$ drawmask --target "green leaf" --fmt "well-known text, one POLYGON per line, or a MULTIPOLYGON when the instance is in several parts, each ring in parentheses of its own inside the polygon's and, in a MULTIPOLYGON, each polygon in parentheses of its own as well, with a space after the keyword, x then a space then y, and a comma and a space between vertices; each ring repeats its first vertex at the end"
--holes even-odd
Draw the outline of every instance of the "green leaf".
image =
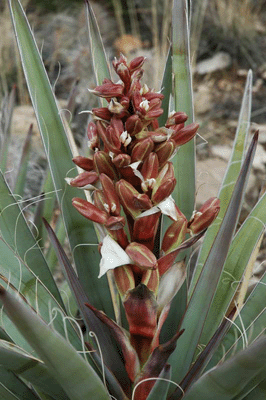
POLYGON ((200 274, 205 261, 212 245, 213 239, 216 235, 218 231, 226 211, 228 205, 231 198, 236 181, 244 158, 247 140, 250 124, 251 107, 252 97, 252 71, 250 70, 248 74, 240 112, 238 125, 233 145, 232 153, 228 165, 218 196, 220 200, 220 212, 214 223, 210 226, 206 234, 201 248, 200 253, 190 287, 189 291, 190 297, 200 274))
POLYGON ((164 97, 162 101, 162 106, 161 106, 164 111, 162 115, 158 118, 159 126, 164 126, 167 120, 169 112, 169 107, 170 97, 172 93, 172 86, 173 81, 172 74, 172 49, 170 48, 168 53, 167 60, 165 66, 162 83, 161 87, 161 91, 164 96, 164 97))
MULTIPOLYGON (((2 385, 2 389, 6 390, 5 396, 1 397, 3 399, 9 399, 9 394, 10 394, 14 395, 14 399, 25 400, 23 399, 32 400, 39 400, 39 398, 25 383, 12 372, 7 370, 1 365, 0 366, 0 388, 2 385), (7 398, 6 396, 7 393, 7 398)), ((1 393, 1 388, 0 390, 0 395, 1 393)), ((10 397, 11 400, 13 398, 11 397, 10 397)))
POLYGON ((44 392, 50 395, 55 399, 67 400, 68 398, 60 386, 49 373, 48 369, 44 365, 39 359, 33 357, 25 352, 17 346, 4 341, 0 340, 0 357, 2 366, 7 370, 17 375, 26 381, 31 383, 40 389, 44 392))
POLYGON ((247 266, 251 255, 265 229, 266 219, 266 215, 265 211, 266 207, 266 194, 264 194, 255 206, 233 239, 223 271, 217 289, 216 294, 214 298, 199 342, 204 345, 208 342, 209 338, 222 318, 231 302, 240 281, 247 266))
MULTIPOLYGON (((188 25, 187 0, 174 0, 173 4, 172 37, 172 62, 174 81, 174 92, 175 110, 185 112, 188 116, 188 123, 193 122, 194 116, 191 72, 189 46, 189 32, 188 25)), ((195 141, 192 140, 180 147, 177 155, 172 161, 174 166, 177 183, 173 195, 177 205, 189 220, 194 209, 195 187, 195 141)))
POLYGON ((33 124, 31 124, 29 128, 27 136, 24 142, 24 143, 20 160, 18 167, 18 169, 15 183, 13 192, 17 195, 23 197, 26 182, 26 178, 27 170, 30 154, 31 142, 33 131, 33 124))
POLYGON ((214 397, 220 400, 232 400, 247 384, 251 380, 263 371, 265 371, 266 347, 266 336, 264 335, 245 350, 239 353, 225 362, 221 365, 211 370, 205 374, 193 385, 189 391, 183 398, 185 400, 213 400, 214 397))
POLYGON ((198 343, 199 338, 220 277, 238 219, 241 201, 245 190, 247 177, 249 174, 257 143, 258 137, 257 133, 254 137, 249 149, 238 179, 230 202, 226 213, 208 256, 201 274, 187 308, 181 327, 185 329, 185 333, 178 339, 176 349, 170 357, 171 363, 173 370, 173 377, 175 381, 180 381, 184 376, 188 370, 198 343))
POLYGON ((10 129, 12 117, 16 94, 16 88, 14 85, 9 95, 7 93, 4 98, 1 105, 0 114, 0 170, 4 172, 6 168, 7 158, 8 154, 8 150, 11 137, 10 133, 10 129))
POLYGON ((264 379, 264 380, 260 382, 260 384, 255 387, 247 396, 242 399, 245 400, 265 400, 266 396, 266 379, 264 379))
POLYGON ((234 323, 224 338, 219 349, 217 350, 207 368, 211 368, 217 364, 221 359, 230 357, 232 355, 245 348, 254 340, 265 331, 266 321, 265 297, 266 274, 262 277, 246 301, 239 316, 235 319, 234 323))
POLYGON ((99 281, 98 276, 99 261, 100 257, 96 246, 91 246, 92 243, 98 244, 93 226, 93 224, 80 215, 74 208, 71 201, 73 197, 80 197, 85 198, 83 192, 75 188, 68 186, 65 181, 65 176, 74 176, 77 169, 72 162, 72 155, 68 141, 57 104, 36 44, 27 20, 19 0, 9 0, 9 5, 17 40, 25 76, 38 123, 44 146, 47 156, 59 204, 61 208, 64 221, 79 277, 86 292, 94 306, 105 311, 108 315, 113 316, 113 309, 106 276, 99 281), (60 158, 58 156, 60 150, 60 158))
POLYGON ((89 39, 91 51, 94 73, 97 85, 102 84, 102 81, 106 78, 110 79, 110 71, 101 36, 95 15, 91 6, 88 0, 85 0, 87 7, 87 19, 88 23, 89 39))
POLYGON ((54 378, 60 384, 71 400, 81 400, 93 398, 97 397, 97 400, 109 400, 109 396, 103 384, 98 376, 86 360, 67 341, 48 325, 30 308, 25 303, 20 297, 15 297, 8 292, 2 287, 0 287, 0 299, 4 306, 4 310, 30 344, 35 350, 41 359, 45 364, 54 378))
MULTIPOLYGON (((2 238, 20 259, 24 261, 34 274, 51 293, 61 306, 64 307, 60 294, 49 269, 42 252, 31 231, 27 223, 23 214, 23 211, 12 194, 1 172, 0 173, 0 208, 1 212, 0 217, 0 230, 2 238)), ((28 282, 27 286, 36 284, 34 279, 32 282, 28 282)), ((16 273, 10 266, 9 271, 10 274, 16 273)), ((31 281, 33 278, 32 274, 28 274, 31 281)), ((5 263, 5 259, 3 259, 1 263, 5 263)), ((3 276, 8 276, 8 274, 3 276)))

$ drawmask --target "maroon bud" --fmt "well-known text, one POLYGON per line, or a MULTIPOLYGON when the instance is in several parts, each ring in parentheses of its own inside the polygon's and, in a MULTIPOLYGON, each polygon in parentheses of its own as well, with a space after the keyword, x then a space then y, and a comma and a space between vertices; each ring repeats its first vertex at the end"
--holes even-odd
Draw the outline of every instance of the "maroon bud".
POLYGON ((119 84, 114 84, 111 80, 107 79, 104 79, 103 84, 99 86, 96 86, 94 90, 91 90, 91 93, 95 94, 100 97, 106 98, 121 97, 123 93, 124 89, 123 85, 119 84))
POLYGON ((99 175, 103 173, 108 176, 111 180, 115 180, 117 177, 116 171, 113 165, 112 161, 110 157, 106 152, 102 151, 99 151, 94 154, 94 160, 93 158, 94 164, 94 168, 99 175))
POLYGON ((151 208, 152 204, 149 198, 146 194, 141 194, 128 182, 122 179, 116 183, 116 190, 119 197, 121 203, 124 209, 125 213, 130 214, 134 218, 141 214, 142 211, 151 208))
POLYGON ((133 163, 137 161, 143 161, 152 151, 154 147, 154 144, 151 138, 147 138, 137 142, 134 146, 132 150, 131 156, 131 160, 133 163))
POLYGON ((94 118, 96 117, 104 120, 109 121, 111 119, 112 115, 112 113, 105 107, 101 107, 103 108, 93 108, 92 111, 94 118))
POLYGON ((173 251, 185 240, 185 236, 187 232, 187 222, 186 218, 184 218, 173 222, 166 231, 163 240, 162 245, 162 249, 164 252, 166 254, 173 251))
POLYGON ((178 131, 172 134, 171 139, 175 142, 177 146, 180 146, 186 143, 192 139, 196 134, 199 127, 199 124, 195 123, 191 123, 193 124, 190 124, 178 131))
POLYGON ((89 142, 89 148, 93 150, 96 148, 99 148, 99 141, 97 129, 96 124, 93 122, 88 123, 87 134, 89 142))
POLYGON ((97 181, 99 177, 97 173, 94 171, 89 171, 91 172, 86 171, 84 172, 83 172, 76 177, 70 180, 70 185, 75 187, 79 187, 81 188, 91 184, 93 184, 97 181))
POLYGON ((116 168, 120 168, 125 167, 131 164, 131 157, 128 155, 123 153, 116 156, 112 161, 116 168))
POLYGON ((158 157, 160 167, 162 167, 174 153, 177 147, 174 141, 170 139, 169 140, 164 142, 157 146, 156 145, 155 151, 158 157))
POLYGON ((139 116, 135 114, 126 119, 125 126, 125 127, 128 133, 132 136, 136 135, 136 134, 142 130, 143 126, 139 116))
POLYGON ((220 210, 220 201, 217 197, 212 197, 203 204, 199 211, 195 212, 190 221, 189 222, 188 227, 194 235, 202 231, 208 227, 213 221, 217 216, 220 210))
POLYGON ((141 173, 145 181, 149 179, 156 179, 158 175, 159 165, 158 157, 156 153, 152 152, 151 152, 146 159, 145 159, 141 169, 141 173))
POLYGON ((141 56, 135 58, 130 62, 129 67, 130 73, 132 73, 138 69, 141 68, 145 60, 145 57, 141 56))
POLYGON ((83 199, 79 198, 73 198, 72 201, 73 206, 79 211, 79 213, 88 219, 100 224, 104 224, 106 223, 108 218, 108 214, 105 212, 100 210, 91 203, 83 199))
POLYGON ((187 114, 183 112, 176 112, 174 113, 168 117, 166 124, 165 123, 166 128, 169 128, 174 125, 180 124, 185 122, 188 118, 187 114))
POLYGON ((109 206, 110 212, 111 215, 118 216, 120 215, 120 204, 118 196, 115 190, 115 187, 113 181, 106 175, 102 173, 100 176, 100 180, 102 185, 104 194, 106 199, 109 206))
POLYGON ((78 156, 72 159, 72 161, 78 166, 86 171, 91 171, 93 168, 93 159, 91 159, 86 157, 80 156, 78 156))
POLYGON ((145 270, 146 269, 156 269, 157 265, 157 260, 154 254, 144 245, 140 243, 135 242, 131 242, 126 248, 125 251, 135 264, 140 268, 145 270))

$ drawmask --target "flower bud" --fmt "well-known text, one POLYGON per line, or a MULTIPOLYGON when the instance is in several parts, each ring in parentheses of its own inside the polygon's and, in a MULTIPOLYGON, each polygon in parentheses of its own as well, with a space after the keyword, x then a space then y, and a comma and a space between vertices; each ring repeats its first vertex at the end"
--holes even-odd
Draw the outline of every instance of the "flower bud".
POLYGON ((90 90, 90 92, 100 97, 106 98, 121 97, 123 93, 124 89, 123 85, 119 84, 114 84, 111 80, 107 79, 104 79, 103 84, 99 86, 96 86, 94 90, 90 90))
POLYGON ((120 154, 115 157, 114 157, 112 161, 116 168, 120 168, 125 167, 131 164, 131 157, 127 154, 121 153, 123 154, 120 154))
POLYGON ((157 265, 157 260, 154 254, 144 245, 136 242, 132 242, 126 247, 125 251, 135 264, 140 268, 145 270, 148 269, 156 269, 157 265))
POLYGON ((95 183, 99 178, 98 174, 94 171, 89 171, 91 172, 86 171, 84 172, 83 172, 76 177, 70 180, 70 185, 76 187, 83 188, 81 187, 86 187, 87 185, 91 185, 95 183))
POLYGON ((120 216, 110 216, 105 224, 105 227, 109 229, 110 230, 118 230, 122 229, 125 225, 126 222, 124 217, 120 216))
POLYGON ((212 197, 203 204, 199 211, 195 212, 190 221, 189 222, 188 227, 194 235, 200 232, 208 227, 213 221, 217 216, 220 210, 220 201, 217 197, 212 197))
POLYGON ((130 87, 131 83, 131 79, 130 72, 127 66, 123 63, 118 63, 118 64, 116 68, 116 72, 119 76, 122 81, 123 81, 124 85, 125 94, 126 93, 127 93, 130 87))
POLYGON ((168 228, 165 233, 162 243, 162 249, 165 254, 175 250, 185 239, 185 238, 187 231, 187 222, 186 218, 184 218, 173 222, 168 228))
POLYGON ((156 179, 158 175, 159 163, 157 154, 153 152, 152 151, 144 161, 141 169, 141 173, 143 177, 144 181, 151 179, 156 179))
POLYGON ((100 108, 92 108, 92 112, 95 119, 97 118, 102 119, 108 121, 111 119, 112 115, 112 114, 107 107, 102 107, 100 108))
POLYGON ((135 144, 132 150, 131 157, 131 162, 133 163, 137 161, 141 161, 143 160, 150 154, 154 147, 154 144, 151 138, 147 138, 140 141, 135 144))
POLYGON ((159 286, 159 281, 160 277, 158 269, 154 269, 156 270, 148 270, 144 271, 142 276, 141 283, 145 285, 149 290, 155 293, 156 296, 159 286))
POLYGON ((145 57, 141 56, 135 58, 130 62, 129 67, 130 73, 132 73, 138 69, 141 68, 145 60, 145 57))
POLYGON ((105 152, 103 151, 99 151, 94 154, 94 160, 93 158, 94 164, 94 168, 100 176, 101 173, 103 173, 108 176, 109 176, 110 179, 115 180, 117 175, 111 159, 109 155, 105 152))
POLYGON ((154 100, 152 99, 157 99, 162 100, 164 97, 165 96, 161 93, 150 91, 146 92, 148 93, 143 94, 143 98, 144 97, 149 101, 154 100))
POLYGON ((116 183, 116 191, 119 197, 121 203, 124 209, 125 213, 131 215, 135 219, 139 215, 140 215, 143 210, 146 210, 152 207, 152 204, 149 198, 146 194, 141 194, 128 182, 122 179, 116 183))
POLYGON ((103 191, 98 189, 95 189, 93 193, 93 198, 94 204, 97 208, 110 214, 110 207, 105 196, 103 191))
POLYGON ((176 112, 171 114, 170 114, 165 124, 166 128, 169 128, 174 125, 180 124, 185 122, 188 118, 187 114, 183 112, 176 112))
POLYGON ((174 176, 174 169, 172 163, 168 162, 164 166, 159 173, 152 191, 152 195, 151 198, 154 204, 157 204, 162 201, 172 193, 176 184, 176 180, 174 176))
POLYGON ((91 159, 86 157, 80 156, 78 156, 72 159, 72 160, 75 164, 81 168, 86 171, 90 171, 93 170, 93 159, 91 159))
POLYGON ((174 141, 170 139, 169 140, 164 142, 159 145, 156 146, 155 151, 158 157, 160 167, 162 167, 174 153, 177 147, 174 141))
POLYGON ((105 212, 100 210, 91 203, 83 199, 79 198, 73 198, 72 201, 73 206, 79 211, 79 213, 88 219, 100 224, 104 224, 106 223, 108 218, 108 214, 105 212))
POLYGON ((115 187, 113 181, 106 175, 102 173, 100 176, 100 181, 102 185, 103 191, 108 204, 109 205, 110 213, 111 214, 115 216, 119 216, 120 214, 120 204, 118 196, 115 190, 115 187))
POLYGON ((96 148, 99 148, 99 141, 97 129, 96 124, 93 122, 88 123, 87 134, 89 142, 89 148, 93 150, 96 148))
POLYGON ((125 123, 125 127, 128 133, 132 136, 136 135, 136 134, 142 130, 143 126, 139 116, 135 114, 133 115, 132 115, 128 118, 127 119, 125 123))
POLYGON ((115 281, 119 292, 122 298, 126 295, 128 291, 134 289, 135 285, 135 279, 132 270, 130 266, 124 265, 126 266, 121 266, 116 268, 113 270, 114 274, 115 281))
POLYGON ((171 137, 171 139, 175 142, 177 146, 180 146, 186 143, 192 139, 196 134, 199 127, 199 124, 195 123, 191 123, 193 124, 190 124, 178 131, 174 133, 171 137))
POLYGON ((162 213, 158 212, 147 216, 141 217, 141 216, 134 221, 133 232, 133 240, 144 244, 151 250, 153 250, 155 237, 158 228, 159 218, 161 214, 162 213))

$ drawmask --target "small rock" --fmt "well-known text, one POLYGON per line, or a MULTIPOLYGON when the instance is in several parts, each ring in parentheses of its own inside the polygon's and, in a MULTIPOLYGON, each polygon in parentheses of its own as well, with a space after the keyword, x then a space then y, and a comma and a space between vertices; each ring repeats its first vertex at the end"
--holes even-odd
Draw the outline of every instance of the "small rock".
POLYGON ((202 75, 209 73, 211 73, 218 70, 224 69, 230 66, 232 61, 230 55, 227 53, 222 51, 217 53, 212 57, 199 62, 196 66, 195 68, 195 72, 202 75))
POLYGON ((213 104, 210 89, 204 85, 200 85, 197 90, 194 94, 194 98, 195 112, 197 114, 203 114, 211 110, 213 106, 213 104))

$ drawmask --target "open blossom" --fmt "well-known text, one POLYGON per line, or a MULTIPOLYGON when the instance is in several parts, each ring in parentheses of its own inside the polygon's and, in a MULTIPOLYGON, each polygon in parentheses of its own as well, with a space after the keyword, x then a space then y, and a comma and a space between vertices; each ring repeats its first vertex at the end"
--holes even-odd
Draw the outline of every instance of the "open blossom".
MULTIPOLYGON (((70 181, 71 185, 92 191, 93 204, 78 198, 73 199, 73 205, 83 216, 105 227, 107 236, 103 240, 101 247, 100 277, 108 271, 113 270, 116 283, 123 302, 129 325, 130 340, 142 366, 147 361, 149 356, 159 343, 159 335, 162 324, 169 310, 169 304, 159 305, 157 296, 160 284, 160 279, 165 273, 171 279, 171 269, 179 252, 195 243, 219 213, 219 200, 213 198, 206 202, 199 211, 194 213, 189 222, 170 197, 176 185, 173 165, 170 160, 177 152, 178 147, 186 143, 196 135, 199 125, 195 123, 184 126, 188 116, 182 112, 174 112, 170 114, 164 127, 159 127, 158 118, 163 112, 161 106, 163 95, 141 84, 143 57, 137 57, 128 64, 125 56, 121 57, 113 62, 113 66, 120 79, 118 84, 106 79, 92 91, 95 95, 105 98, 108 103, 107 107, 96 108, 92 109, 93 119, 88 126, 90 157, 76 157, 73 161, 85 171, 70 181), (157 247, 162 213, 171 222, 161 241, 161 249, 157 247)), ((159 296, 171 302, 171 294, 164 296, 159 296)), ((172 288, 171 293, 176 294, 176 289, 172 288)), ((173 279, 177 286, 181 283, 173 279)), ((164 279, 163 286, 167 287, 164 279)))

